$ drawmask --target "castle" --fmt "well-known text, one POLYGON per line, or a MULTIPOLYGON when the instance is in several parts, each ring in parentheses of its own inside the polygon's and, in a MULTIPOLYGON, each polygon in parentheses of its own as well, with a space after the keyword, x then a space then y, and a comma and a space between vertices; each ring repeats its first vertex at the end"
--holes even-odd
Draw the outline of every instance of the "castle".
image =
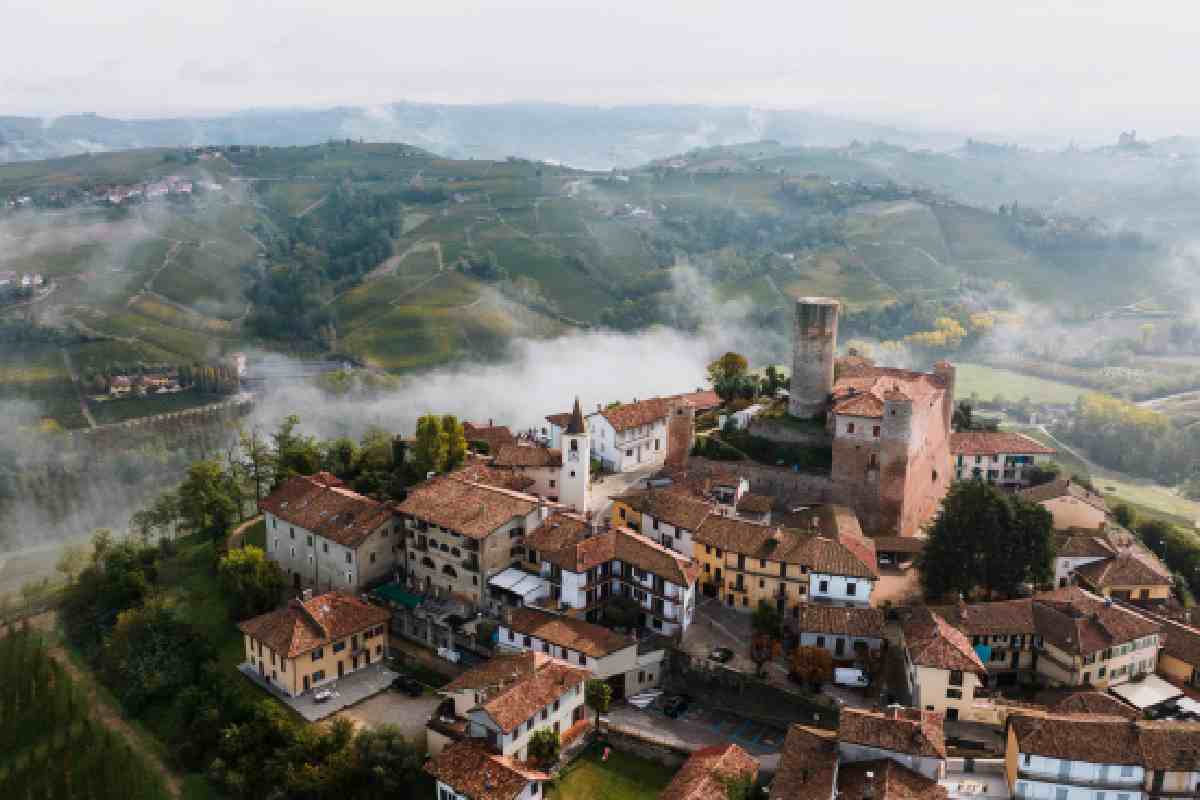
POLYGON ((946 361, 937 362, 930 373, 876 366, 870 359, 854 354, 836 359, 839 300, 808 296, 797 300, 795 309, 793 366, 788 413, 798 418, 822 418, 832 439, 832 492, 836 500, 856 510, 864 531, 877 535, 916 536, 922 524, 934 515, 954 476, 949 446, 954 400, 955 367, 946 361))

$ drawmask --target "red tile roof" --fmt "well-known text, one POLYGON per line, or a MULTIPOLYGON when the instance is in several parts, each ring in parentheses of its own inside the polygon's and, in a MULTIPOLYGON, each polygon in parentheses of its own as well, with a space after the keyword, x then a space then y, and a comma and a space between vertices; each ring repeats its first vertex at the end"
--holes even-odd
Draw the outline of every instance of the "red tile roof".
POLYGON ((316 596, 306 601, 294 600, 284 607, 244 621, 237 626, 242 632, 270 647, 274 652, 292 658, 377 625, 389 623, 392 613, 384 608, 367 603, 352 595, 334 591, 316 596))
POLYGON ((535 662, 533 671, 524 675, 484 698, 480 706, 505 733, 510 733, 546 706, 561 698, 591 677, 591 672, 585 668, 573 666, 559 659, 547 659, 535 662))
POLYGON ((515 632, 536 637, 569 650, 578 651, 595 658, 601 658, 623 649, 636 646, 636 640, 605 627, 572 617, 554 614, 529 607, 512 609, 509 619, 505 624, 515 632))
POLYGON ((968 431, 951 433, 950 451, 952 455, 962 455, 966 456, 1011 454, 1016 455, 1051 455, 1057 453, 1055 449, 1047 446, 1026 435, 1014 432, 994 431, 968 431))
POLYGON ((1159 632, 1161 627, 1157 622, 1116 604, 1107 604, 1105 600, 1078 587, 1068 587, 1034 596, 1032 604, 1036 629, 1045 641, 1072 655, 1088 654, 1159 632))
POLYGON ((666 398, 652 398, 643 401, 615 406, 599 412, 617 432, 652 424, 665 418, 669 411, 671 401, 666 398))
POLYGON ((770 800, 830 800, 834 793, 839 758, 837 736, 835 732, 793 724, 789 729, 780 756, 778 769, 770 788, 770 800))
POLYGON ((1098 589, 1121 586, 1169 586, 1172 582, 1172 574, 1152 554, 1132 548, 1113 558, 1093 562, 1074 568, 1074 572, 1087 584, 1098 589))
POLYGON ((838 366, 838 375, 833 388, 833 411, 838 414, 876 418, 882 417, 885 400, 910 400, 914 402, 931 401, 946 391, 943 379, 938 375, 907 370, 874 366, 868 362, 841 360, 838 366))
POLYGON ((455 792, 475 800, 514 800, 530 781, 550 781, 549 775, 531 770, 512 759, 490 753, 478 742, 465 739, 447 744, 440 754, 425 765, 426 772, 452 788, 455 792))
POLYGON ((946 754, 943 726, 943 715, 938 712, 893 706, 880 713, 847 707, 841 709, 838 735, 840 741, 867 746, 909 755, 945 758, 946 754))
POLYGON ((959 630, 948 623, 941 617, 927 608, 918 606, 903 626, 904 640, 911 662, 917 665, 939 669, 974 673, 986 682, 986 670, 967 637, 959 630))
POLYGON ((489 451, 494 453, 500 446, 515 444, 516 440, 510 429, 506 426, 497 426, 493 425, 477 426, 469 422, 463 422, 464 435, 468 442, 475 441, 482 441, 488 443, 489 451))
POLYGON ((710 504, 679 491, 655 489, 647 489, 627 493, 613 498, 625 503, 637 512, 648 514, 675 527, 695 531, 712 511, 710 504))
POLYGON ((840 767, 837 778, 837 800, 948 800, 950 792, 935 781, 891 759, 876 759, 876 760, 848 763, 840 767))
POLYGON ((1049 708, 1052 714, 1095 714, 1121 717, 1132 720, 1141 718, 1141 712, 1136 708, 1123 702, 1112 695, 1095 691, 1081 691, 1070 693, 1049 708))
POLYGON ((679 395, 676 398, 684 401, 700 412, 707 411, 719 407, 722 402, 718 394, 712 390, 703 390, 679 395))
POLYGON ((498 447, 494 452, 493 464, 498 467, 559 467, 563 464, 561 450, 536 446, 511 444, 498 447))
POLYGON ((1108 508, 1104 498, 1071 479, 1061 479, 1020 490, 1018 494, 1025 499, 1036 503, 1040 503, 1063 497, 1072 497, 1106 513, 1108 508))
POLYGON ((538 507, 537 497, 461 479, 454 474, 433 478, 413 488, 397 509, 401 513, 422 521, 443 527, 474 539, 482 539, 515 518, 524 517, 538 507))
POLYGON ((865 637, 882 638, 884 633, 885 617, 883 610, 874 608, 837 607, 816 603, 806 603, 799 606, 799 611, 795 624, 797 630, 802 633, 823 633, 865 637))
POLYGON ((343 546, 354 548, 361 544, 369 535, 393 520, 393 511, 385 504, 337 485, 325 485, 313 476, 292 476, 258 504, 260 509, 285 521, 343 546))
POLYGON ((745 776, 752 781, 757 777, 759 766, 758 760, 734 743, 704 747, 693 752, 660 795, 658 800, 715 800, 726 797, 726 780, 745 776))

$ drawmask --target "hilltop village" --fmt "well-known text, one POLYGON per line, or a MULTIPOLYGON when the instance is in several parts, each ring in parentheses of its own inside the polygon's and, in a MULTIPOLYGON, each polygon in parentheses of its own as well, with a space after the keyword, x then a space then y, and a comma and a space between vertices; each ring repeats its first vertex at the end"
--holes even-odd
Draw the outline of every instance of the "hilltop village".
MULTIPOLYGON (((1158 798, 1196 796, 1200 782, 1199 631, 1178 608, 1171 574, 1151 549, 1118 524, 1102 497, 1078 481, 1037 475, 1055 456, 1054 448, 1012 431, 955 430, 955 366, 942 360, 923 372, 883 367, 856 353, 837 356, 838 300, 804 297, 795 304, 792 379, 772 403, 729 410, 716 391, 703 389, 588 409, 568 397, 534 429, 515 432, 493 420, 464 426, 474 452, 447 474, 431 473, 398 501, 381 501, 355 492, 330 472, 291 476, 261 501, 265 555, 283 571, 295 599, 275 610, 241 621, 245 674, 310 721, 367 702, 390 685, 419 696, 423 685, 396 663, 439 667, 455 676, 437 688, 421 731, 438 800, 526 800, 549 790, 593 739, 678 770, 660 795, 671 800, 734 797, 732 785, 761 786, 770 798, 1070 798, 1158 798), (970 486, 994 487, 1053 529, 1052 569, 1011 596, 958 592, 933 605, 922 601, 920 566, 952 496, 970 486), (832 455, 825 471, 708 459, 697 435, 699 420, 715 416, 720 430, 752 429, 785 445, 821 443, 832 455)), ((404 460, 412 441, 396 440, 397 457, 404 460)), ((385 693, 395 705, 418 701, 385 693)))

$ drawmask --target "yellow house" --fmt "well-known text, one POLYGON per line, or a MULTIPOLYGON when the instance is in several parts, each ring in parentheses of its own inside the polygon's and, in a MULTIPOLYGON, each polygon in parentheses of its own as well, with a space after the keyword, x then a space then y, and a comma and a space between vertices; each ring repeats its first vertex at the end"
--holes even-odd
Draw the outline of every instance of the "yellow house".
POLYGON ((1164 640, 1159 654, 1158 673, 1177 685, 1185 684, 1200 687, 1200 629, 1162 616, 1149 615, 1162 625, 1162 636, 1164 640))
POLYGON ((1147 600, 1165 602, 1170 598, 1172 575, 1150 552, 1140 545, 1134 545, 1113 558, 1085 564, 1075 568, 1074 573, 1080 584, 1101 596, 1129 600, 1147 600))
POLYGON ((709 516, 696 531, 692 558, 702 566, 701 581, 708 593, 715 594, 726 606, 751 611, 764 601, 795 619, 802 603, 819 602, 850 606, 867 606, 879 576, 873 544, 862 536, 840 535, 835 524, 837 507, 829 507, 830 513, 813 513, 817 524, 809 531, 761 524, 729 517, 709 516))
POLYGON ((247 664, 265 681, 294 697, 383 659, 387 651, 387 628, 392 612, 363 601, 352 595, 334 591, 313 597, 306 592, 302 599, 294 599, 286 606, 240 623, 238 627, 243 632, 247 664))
POLYGON ((927 711, 942 712, 947 721, 989 721, 993 715, 990 702, 982 694, 987 682, 987 674, 984 666, 967 637, 937 614, 925 607, 917 607, 902 628, 906 678, 914 707, 927 711))

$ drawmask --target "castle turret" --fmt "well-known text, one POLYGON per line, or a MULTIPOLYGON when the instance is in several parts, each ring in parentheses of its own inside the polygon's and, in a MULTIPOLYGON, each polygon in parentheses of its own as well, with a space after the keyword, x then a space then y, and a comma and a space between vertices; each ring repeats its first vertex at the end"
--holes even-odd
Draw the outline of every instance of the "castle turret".
POLYGON ((805 297, 797 300, 795 308, 793 365, 790 387, 789 414, 801 418, 811 418, 824 413, 833 385, 837 332, 840 303, 836 299, 820 297, 805 297))
POLYGON ((560 443, 562 460, 558 482, 559 494, 559 502, 571 509, 580 513, 586 512, 588 508, 588 492, 590 480, 590 440, 585 419, 582 414, 579 400, 576 396, 570 417, 562 434, 560 443))

